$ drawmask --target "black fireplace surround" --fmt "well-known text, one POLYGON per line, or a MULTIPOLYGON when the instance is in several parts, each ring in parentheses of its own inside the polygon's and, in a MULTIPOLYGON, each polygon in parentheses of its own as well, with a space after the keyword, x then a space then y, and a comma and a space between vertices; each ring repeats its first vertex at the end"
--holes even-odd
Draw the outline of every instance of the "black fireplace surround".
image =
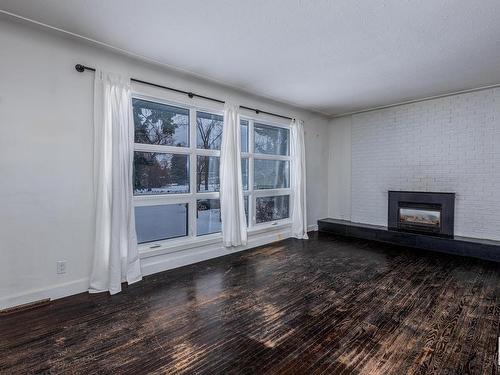
POLYGON ((388 210, 388 229, 393 230, 439 236, 452 238, 454 234, 454 215, 455 193, 427 192, 397 191, 389 191, 388 210))
POLYGON ((389 227, 362 223, 353 222, 339 219, 329 218, 318 220, 318 230, 320 234, 345 236, 354 238, 374 241, 425 250, 435 251, 464 256, 479 258, 496 262, 500 262, 500 241, 454 236, 454 215, 455 193, 447 193, 413 192, 405 191, 389 191, 389 227))

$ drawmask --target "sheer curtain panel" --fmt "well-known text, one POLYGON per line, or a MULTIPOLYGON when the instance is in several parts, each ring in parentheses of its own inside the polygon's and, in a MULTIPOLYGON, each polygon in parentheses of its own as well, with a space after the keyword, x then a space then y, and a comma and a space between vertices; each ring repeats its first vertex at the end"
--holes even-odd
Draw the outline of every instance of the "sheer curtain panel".
POLYGON ((133 283, 142 279, 139 262, 132 198, 132 164, 134 136, 131 113, 131 95, 130 80, 115 74, 102 71, 98 68, 95 73, 94 94, 94 173, 95 225, 94 257, 89 292, 109 291, 111 295, 121 291, 121 282, 133 283))
POLYGON ((308 239, 307 230, 306 190, 306 175, 304 134, 303 121, 294 119, 291 124, 291 186, 293 194, 292 213, 292 236, 299 239, 308 239))
POLYGON ((224 122, 221 148, 220 169, 220 199, 223 243, 225 247, 245 245, 247 241, 246 221, 244 208, 241 166, 240 125, 239 123, 238 106, 226 103, 224 111, 224 122))

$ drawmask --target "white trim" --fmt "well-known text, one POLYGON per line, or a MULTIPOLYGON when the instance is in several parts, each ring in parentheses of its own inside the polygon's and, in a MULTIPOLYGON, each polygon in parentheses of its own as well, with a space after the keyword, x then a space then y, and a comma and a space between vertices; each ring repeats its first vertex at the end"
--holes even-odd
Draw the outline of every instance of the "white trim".
POLYGON ((56 285, 49 286, 41 289, 36 289, 26 292, 1 298, 0 301, 0 309, 4 309, 24 304, 49 298, 51 300, 65 297, 88 291, 89 285, 89 278, 84 278, 56 285))
POLYGON ((253 193, 255 197, 272 197, 276 196, 291 195, 293 191, 289 188, 281 188, 279 189, 254 189, 253 193))
POLYGON ((172 193, 170 194, 165 194, 143 195, 135 195, 133 199, 134 199, 134 206, 136 207, 143 206, 147 206, 167 204, 188 203, 192 196, 192 194, 186 193, 172 193))
POLYGON ((222 243, 222 239, 220 233, 215 233, 197 237, 189 238, 191 237, 181 237, 168 240, 146 243, 139 245, 139 255, 141 259, 162 255, 183 251, 189 249, 200 247, 217 243, 222 243))
POLYGON ((233 253, 282 240, 291 237, 289 225, 284 228, 281 226, 273 231, 268 231, 264 234, 249 233, 249 240, 246 246, 227 248, 222 245, 222 241, 216 243, 208 244, 202 247, 199 246, 182 251, 172 252, 161 255, 147 257, 141 254, 141 267, 143 275, 149 275, 180 267, 233 253))
MULTIPOLYGON (((140 258, 147 258, 153 256, 168 254, 177 252, 189 249, 218 243, 222 246, 222 237, 220 232, 210 234, 197 236, 193 237, 185 236, 164 240, 145 243, 139 245, 140 258)), ((248 229, 248 234, 253 236, 283 229, 290 229, 291 223, 289 219, 285 219, 253 225, 253 227, 248 229)))
POLYGON ((253 153, 254 159, 261 160, 270 160, 285 161, 289 161, 291 160, 291 156, 277 155, 271 154, 253 153))
POLYGON ((152 152, 157 153, 176 154, 189 155, 192 150, 188 147, 182 147, 162 145, 145 144, 135 143, 134 146, 134 151, 141 152, 152 152))
MULTIPOLYGON (((167 251, 156 249, 140 253, 142 271, 144 275, 148 275, 218 257, 268 244, 291 237, 290 227, 290 223, 279 224, 275 226, 271 225, 266 228, 256 228, 249 232, 249 240, 246 246, 231 248, 225 248, 222 244, 222 240, 220 235, 213 236, 209 235, 199 237, 197 242, 190 244, 183 242, 184 249, 171 249, 167 251)), ((53 300, 77 294, 88 291, 89 283, 89 278, 83 278, 77 280, 51 286, 1 298, 0 301, 0 309, 4 309, 40 300, 49 298, 53 300)))

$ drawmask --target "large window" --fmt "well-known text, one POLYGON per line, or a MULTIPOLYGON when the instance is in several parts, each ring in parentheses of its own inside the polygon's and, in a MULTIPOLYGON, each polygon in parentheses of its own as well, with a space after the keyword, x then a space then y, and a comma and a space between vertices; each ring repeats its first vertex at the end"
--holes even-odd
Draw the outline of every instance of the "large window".
POLYGON ((223 125, 223 117, 221 113, 144 98, 134 97, 132 103, 135 132, 133 190, 135 198, 135 214, 138 243, 151 243, 180 237, 191 238, 220 232, 221 228, 219 189, 219 167, 223 125))
MULTIPOLYGON (((210 110, 144 97, 136 95, 132 101, 135 136, 133 163, 133 189, 135 204, 135 217, 138 242, 150 247, 157 247, 164 240, 194 239, 198 237, 215 235, 221 231, 220 191, 219 171, 223 124, 223 117, 220 110, 210 110)), ((245 214, 248 227, 264 227, 289 218, 291 202, 290 179, 290 161, 289 126, 266 123, 249 118, 242 118, 240 122, 241 162, 245 214)))
POLYGON ((250 119, 242 119, 240 123, 242 159, 242 180, 245 198, 245 208, 247 220, 249 227, 257 225, 290 218, 290 165, 289 132, 288 126, 282 126, 266 124, 250 119))

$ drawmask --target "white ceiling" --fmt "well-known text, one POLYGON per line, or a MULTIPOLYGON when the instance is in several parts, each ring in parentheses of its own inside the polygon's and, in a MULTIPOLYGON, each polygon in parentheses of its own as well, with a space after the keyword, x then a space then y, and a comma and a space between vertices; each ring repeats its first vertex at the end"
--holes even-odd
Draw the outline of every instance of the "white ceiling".
POLYGON ((0 9, 90 38, 166 64, 184 69, 256 94, 328 114, 337 114, 493 84, 500 83, 500 0, 264 0, 105 0, 0 0, 0 9))

